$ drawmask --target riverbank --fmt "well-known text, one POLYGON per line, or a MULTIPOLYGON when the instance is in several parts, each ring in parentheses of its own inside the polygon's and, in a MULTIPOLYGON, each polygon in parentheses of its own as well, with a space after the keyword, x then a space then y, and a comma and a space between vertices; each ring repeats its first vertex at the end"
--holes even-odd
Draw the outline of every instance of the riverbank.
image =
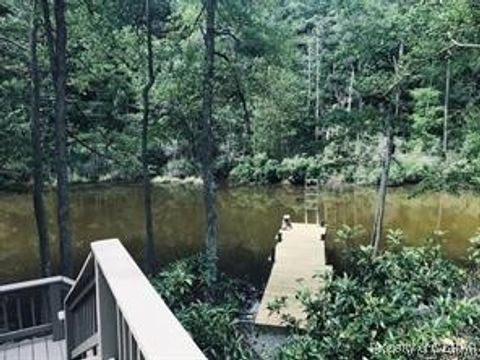
MULTIPOLYGON (((217 182, 223 186, 267 186, 280 184, 288 186, 303 186, 307 179, 317 179, 324 190, 336 190, 351 187, 377 187, 380 177, 382 160, 380 154, 370 149, 364 153, 346 154, 339 156, 326 153, 317 156, 297 155, 279 160, 271 158, 262 153, 228 161, 218 161, 214 170, 217 182)), ((480 161, 466 161, 463 157, 452 153, 445 159, 420 152, 396 153, 390 169, 388 187, 416 186, 419 192, 426 191, 447 191, 451 192, 468 191, 480 192, 480 179, 477 175, 480 171, 480 161)), ((151 180, 153 185, 165 186, 176 185, 200 187, 202 183, 200 176, 195 172, 195 167, 185 159, 182 163, 177 160, 165 165, 151 180)), ((100 186, 105 183, 110 186, 140 183, 139 177, 105 175, 92 178, 73 174, 71 178, 71 187, 88 186, 100 186)), ((31 181, 26 176, 24 181, 17 181, 10 179, 0 179, 0 189, 17 192, 28 191, 33 187, 31 181)), ((55 182, 53 178, 45 186, 51 188, 55 186, 55 182)))
MULTIPOLYGON (((305 184, 306 179, 317 179, 325 189, 334 189, 349 186, 376 186, 379 180, 381 171, 380 165, 382 161, 377 157, 373 156, 358 162, 353 159, 333 160, 325 156, 303 156, 297 155, 291 158, 286 158, 280 161, 268 158, 264 153, 256 156, 242 158, 230 173, 229 178, 230 183, 244 185, 248 184, 267 185, 282 183, 296 186, 305 184)), ((417 154, 400 154, 395 159, 390 171, 389 186, 394 187, 417 185, 422 183, 434 169, 439 159, 417 154)))
MULTIPOLYGON (((70 182, 70 188, 72 191, 87 190, 93 188, 106 188, 114 186, 138 186, 142 183, 137 179, 125 179, 121 178, 117 179, 111 178, 100 180, 78 179, 79 178, 70 182)), ((152 186, 175 186, 198 187, 202 186, 203 182, 201 178, 194 176, 184 177, 162 176, 157 176, 151 179, 152 186)), ((13 182, 11 183, 3 183, 0 187, 0 191, 16 193, 27 193, 33 191, 33 184, 29 182, 13 182)), ((45 183, 45 191, 52 191, 56 188, 55 183, 45 183)))

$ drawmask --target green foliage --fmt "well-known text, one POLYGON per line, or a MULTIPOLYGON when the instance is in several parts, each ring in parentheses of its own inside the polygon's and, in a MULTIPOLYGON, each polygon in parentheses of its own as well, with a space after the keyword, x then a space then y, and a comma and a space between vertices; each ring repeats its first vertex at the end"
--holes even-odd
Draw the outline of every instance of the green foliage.
MULTIPOLYGON (((403 232, 396 230, 388 233, 390 248, 377 257, 373 257, 372 247, 352 245, 345 249, 347 265, 344 272, 325 278, 325 284, 320 292, 301 297, 308 318, 306 331, 295 336, 279 350, 277 358, 282 359, 411 359, 424 359, 420 353, 408 354, 387 354, 387 349, 406 345, 419 352, 423 346, 442 343, 448 340, 472 344, 480 333, 475 325, 480 319, 480 302, 464 297, 464 286, 470 275, 443 257, 439 245, 430 239, 424 247, 414 248, 405 247, 403 232)), ((338 238, 350 243, 354 235, 351 229, 343 229, 338 238)))
POLYGON ((411 116, 412 122, 412 133, 416 142, 419 143, 422 150, 428 149, 438 151, 440 150, 441 128, 442 120, 441 115, 444 108, 440 106, 439 101, 440 91, 430 88, 421 88, 410 91, 414 101, 414 105, 413 112, 411 116))
POLYGON ((312 157, 308 157, 297 155, 292 158, 287 158, 282 161, 280 173, 282 174, 282 178, 288 180, 291 184, 295 185, 299 185, 304 184, 306 179, 310 178, 319 179, 321 172, 321 165, 317 158, 312 157))
MULTIPOLYGON (((478 189, 476 160, 480 153, 479 127, 478 121, 480 92, 476 75, 480 69, 479 52, 474 48, 452 46, 452 39, 466 43, 480 43, 478 6, 468 0, 407 2, 382 0, 332 1, 292 0, 283 2, 269 1, 219 1, 218 6, 215 69, 215 99, 213 127, 217 148, 216 176, 220 180, 231 175, 233 182, 267 184, 286 181, 301 185, 306 177, 320 178, 324 183, 352 183, 370 186, 378 181, 381 147, 385 118, 395 113, 398 90, 399 114, 393 125, 399 147, 395 155, 401 165, 393 163, 391 185, 423 182, 424 188, 458 188, 478 189), (449 162, 424 163, 424 159, 438 157, 443 131, 442 125, 447 57, 451 65, 451 88, 449 101, 448 138, 449 162)), ((75 181, 137 180, 140 167, 139 157, 142 102, 141 96, 146 74, 146 61, 144 3, 132 1, 71 0, 68 4, 68 104, 69 167, 75 181)), ((156 82, 152 90, 149 158, 151 175, 197 176, 196 157, 199 148, 198 123, 202 107, 204 44, 200 26, 203 20, 201 3, 184 0, 152 1, 153 41, 156 82), (174 148, 170 163, 159 161, 163 152, 174 148)), ((32 14, 30 4, 17 0, 7 0, 0 10, 0 55, 0 131, 3 140, 0 146, 0 180, 27 182, 31 172, 31 151, 29 132, 28 67, 28 33, 32 14)), ((45 130, 44 143, 47 175, 53 173, 52 87, 49 81, 45 35, 40 33, 39 56, 42 78, 42 118, 45 130)))
POLYGON ((474 237, 469 240, 471 245, 469 249, 468 259, 470 264, 470 268, 477 276, 480 275, 480 230, 474 237))
POLYGON ((457 192, 462 191, 478 191, 480 188, 480 179, 479 175, 480 167, 480 162, 476 159, 469 160, 454 154, 451 154, 449 160, 437 163, 434 171, 426 173, 420 185, 422 190, 431 190, 457 192))
POLYGON ((221 273, 216 283, 211 288, 206 283, 207 264, 206 259, 202 254, 197 256, 176 262, 170 265, 163 271, 151 279, 152 284, 185 327, 192 335, 196 343, 209 359, 252 359, 252 354, 236 321, 247 302, 245 289, 246 285, 236 280, 231 279, 221 273))
POLYGON ((168 162, 164 168, 165 175, 173 177, 182 178, 182 179, 188 177, 196 175, 196 170, 195 166, 191 162, 184 158, 179 159, 174 159, 168 162))
POLYGON ((266 154, 262 153, 263 154, 258 154, 253 157, 248 157, 242 158, 236 166, 232 170, 230 174, 230 178, 234 183, 241 184, 248 184, 252 183, 259 184, 271 184, 279 182, 281 179, 279 173, 279 163, 275 160, 267 158, 266 154))
POLYGON ((253 157, 245 157, 234 167, 230 175, 232 182, 238 184, 274 184, 283 181, 287 181, 291 184, 296 185, 302 185, 307 178, 319 179, 321 175, 321 165, 318 159, 314 157, 308 157, 297 155, 291 158, 285 158, 280 162, 274 159, 268 159, 266 154, 260 154, 253 157))
MULTIPOLYGON (((345 155, 331 153, 332 146, 321 156, 315 156, 297 155, 291 158, 285 158, 280 162, 274 159, 268 159, 265 153, 259 154, 252 157, 242 157, 229 174, 230 181, 234 184, 275 184, 281 182, 287 182, 293 185, 303 185, 308 178, 318 179, 324 185, 334 184, 338 181, 344 184, 373 185, 377 183, 380 174, 379 163, 376 158, 360 159, 356 162, 353 155, 350 159, 345 155)), ((398 155, 392 167, 389 184, 397 186, 408 184, 418 184, 424 181, 425 186, 427 177, 438 167, 438 158, 415 153, 398 155)), ((370 146, 365 151, 374 151, 370 146)))
POLYGON ((239 310, 228 305, 215 305, 208 303, 193 303, 192 305, 177 312, 176 315, 183 325, 192 335, 196 343, 202 350, 209 359, 252 359, 252 353, 245 344, 245 340, 239 331, 235 331, 235 319, 239 310))

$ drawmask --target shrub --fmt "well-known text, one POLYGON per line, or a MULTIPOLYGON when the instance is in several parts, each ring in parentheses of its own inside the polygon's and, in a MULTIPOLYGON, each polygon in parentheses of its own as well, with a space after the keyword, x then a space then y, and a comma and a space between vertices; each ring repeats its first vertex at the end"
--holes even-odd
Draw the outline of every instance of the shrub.
POLYGON ((277 160, 268 158, 263 152, 252 157, 243 157, 230 173, 230 179, 233 183, 240 184, 273 184, 278 183, 281 179, 279 176, 279 164, 277 160))
POLYGON ((217 281, 210 289, 206 282, 206 257, 199 255, 176 262, 171 265, 151 279, 152 284, 175 314, 183 325, 191 334, 196 343, 209 359, 252 359, 252 353, 240 330, 234 325, 241 311, 243 305, 247 303, 244 289, 246 284, 229 278, 225 275, 220 273, 217 281))
POLYGON ((431 190, 456 192, 464 190, 479 191, 480 189, 480 162, 476 159, 468 160, 452 153, 448 160, 437 163, 435 167, 435 171, 426 172, 423 180, 421 184, 421 190, 431 190))
POLYGON ((274 184, 285 180, 294 185, 303 185, 306 178, 312 178, 319 179, 323 172, 324 168, 318 158, 297 155, 291 158, 284 158, 281 163, 274 159, 269 159, 265 154, 258 154, 253 157, 248 157, 242 158, 234 168, 230 174, 230 180, 236 184, 274 184))
POLYGON ((281 179, 279 172, 280 165, 278 161, 274 159, 269 159, 264 165, 263 169, 261 171, 261 179, 262 183, 270 184, 274 184, 279 182, 281 179))
POLYGON ((287 158, 282 161, 281 166, 281 170, 282 178, 288 180, 291 184, 296 185, 300 185, 304 184, 306 178, 307 178, 309 171, 308 171, 311 164, 311 158, 302 157, 302 156, 297 155, 292 158, 287 158))
MULTIPOLYGON (((306 178, 314 178, 325 184, 332 182, 353 183, 361 185, 369 185, 377 183, 381 173, 380 162, 371 160, 359 162, 351 158, 333 158, 328 147, 321 156, 296 155, 289 158, 285 158, 280 162, 274 159, 270 159, 263 153, 250 157, 245 157, 241 159, 229 174, 229 178, 232 183, 241 185, 248 184, 273 184, 283 181, 287 181, 293 185, 304 185, 306 178)), ((425 177, 425 173, 432 170, 430 158, 420 158, 414 156, 401 156, 398 163, 393 162, 390 173, 390 185, 401 185, 405 183, 417 183, 425 177)))
POLYGON ((182 158, 180 159, 175 159, 171 160, 165 165, 164 170, 164 175, 171 177, 184 178, 194 176, 196 173, 196 169, 194 165, 186 159, 182 158))
MULTIPOLYGON (((269 159, 265 153, 261 153, 254 156, 241 158, 229 173, 229 180, 234 184, 242 185, 247 184, 275 184, 285 180, 294 185, 303 185, 306 178, 316 178, 323 184, 336 183, 353 183, 359 185, 373 185, 378 183, 381 175, 381 162, 378 151, 371 146, 366 148, 365 153, 374 152, 370 157, 351 154, 351 157, 335 157, 331 153, 331 148, 327 147, 321 156, 296 155, 282 160, 269 159)), ((455 192, 462 190, 480 191, 480 160, 468 158, 460 154, 450 154, 447 162, 438 157, 425 155, 416 151, 408 153, 397 154, 391 164, 389 180, 389 186, 399 186, 407 184, 420 184, 419 191, 434 190, 444 190, 455 192)))
POLYGON ((255 175, 255 170, 253 166, 251 158, 246 158, 240 159, 240 162, 234 167, 230 173, 230 179, 233 183, 241 185, 253 183, 255 178, 254 173, 255 175))
POLYGON ((223 180, 227 178, 232 169, 233 165, 231 160, 229 156, 222 154, 216 158, 216 160, 214 166, 214 176, 218 179, 223 180))
POLYGON ((197 303, 192 303, 189 307, 185 307, 176 314, 179 320, 192 335, 196 343, 202 350, 209 359, 237 359, 239 360, 252 358, 252 354, 249 348, 245 345, 246 341, 241 332, 237 331, 234 324, 238 311, 235 307, 227 305, 216 305, 209 303, 199 302, 197 303))

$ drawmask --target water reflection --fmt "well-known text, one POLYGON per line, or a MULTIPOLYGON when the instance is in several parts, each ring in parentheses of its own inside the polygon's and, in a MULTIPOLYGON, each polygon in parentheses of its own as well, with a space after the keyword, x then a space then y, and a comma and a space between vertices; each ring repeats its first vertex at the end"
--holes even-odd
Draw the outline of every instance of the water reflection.
MULTIPOLYGON (((218 202, 219 216, 219 249, 221 266, 230 273, 259 281, 265 273, 266 263, 282 214, 291 213, 293 221, 304 221, 305 209, 312 207, 312 203, 306 203, 302 189, 276 187, 272 188, 252 188, 220 189, 218 202)), ((77 188, 72 194, 72 213, 77 270, 87 253, 89 242, 97 239, 120 238, 137 260, 143 258, 143 209, 141 188, 137 186, 77 188)), ((410 192, 405 190, 391 190, 387 202, 386 227, 405 229, 409 245, 415 245, 437 228, 447 231, 444 247, 446 253, 456 260, 465 256, 469 238, 476 232, 480 217, 480 198, 466 194, 459 197, 446 194, 427 194, 412 198, 410 192)), ((205 227, 201 192, 192 189, 176 187, 172 188, 154 188, 154 210, 158 259, 160 266, 203 249, 205 227)), ((35 277, 38 271, 38 256, 31 195, 0 193, 0 282, 4 282, 35 277)), ((365 226, 368 236, 371 228, 374 199, 374 192, 369 190, 354 191, 321 193, 313 202, 314 208, 318 208, 318 216, 329 224, 330 237, 342 223, 365 226)), ((54 263, 58 263, 54 200, 53 194, 47 195, 54 263)), ((310 219, 314 220, 315 214, 310 212, 310 219)))

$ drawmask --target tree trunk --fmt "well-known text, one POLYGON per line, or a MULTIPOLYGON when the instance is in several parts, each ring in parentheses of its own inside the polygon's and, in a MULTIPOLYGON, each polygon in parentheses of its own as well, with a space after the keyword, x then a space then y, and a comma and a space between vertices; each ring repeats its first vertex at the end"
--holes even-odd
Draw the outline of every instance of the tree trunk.
POLYGON ((312 66, 312 48, 311 39, 307 38, 307 68, 307 97, 306 101, 307 105, 307 110, 309 114, 310 111, 311 97, 312 83, 311 85, 312 72, 311 74, 312 66))
POLYGON ((53 32, 50 20, 50 13, 48 4, 48 0, 42 0, 44 19, 50 58, 50 64, 55 95, 55 161, 57 180, 57 214, 59 230, 60 258, 60 272, 66 276, 71 276, 73 263, 72 254, 72 242, 70 218, 69 204, 68 181, 67 145, 66 140, 66 79, 67 75, 66 62, 66 55, 67 33, 65 17, 66 0, 54 0, 54 13, 56 28, 56 36, 53 38, 53 32))
POLYGON ((442 230, 442 226, 443 210, 443 193, 439 193, 438 196, 438 202, 437 219, 436 230, 442 230))
POLYGON ((348 91, 347 110, 350 113, 352 109, 353 96, 353 92, 355 80, 355 70, 353 64, 351 67, 351 73, 349 86, 348 91))
POLYGON ((145 1, 146 10, 147 36, 147 55, 148 59, 147 82, 143 90, 143 98, 144 106, 142 126, 142 171, 144 194, 145 232, 146 230, 145 247, 145 270, 148 274, 152 274, 155 270, 155 263, 156 259, 155 248, 153 220, 151 186, 148 163, 148 137, 149 115, 149 101, 150 91, 154 84, 155 79, 153 67, 152 35, 151 26, 150 0, 145 1))
POLYGON ((54 8, 56 24, 56 44, 57 66, 57 77, 55 109, 56 115, 55 123, 56 143, 57 188, 58 194, 58 220, 60 233, 59 240, 60 238, 61 273, 67 276, 71 276, 73 268, 71 230, 69 207, 68 178, 68 173, 66 135, 66 78, 67 74, 66 63, 66 52, 67 32, 65 18, 65 0, 56 0, 54 4, 54 8))
POLYGON ((378 254, 380 247, 383 229, 385 210, 388 181, 392 155, 393 139, 392 122, 389 118, 386 131, 386 146, 384 159, 382 169, 382 173, 377 198, 377 204, 375 212, 373 232, 372 233, 372 244, 374 251, 374 256, 378 254))
POLYGON ((239 72, 235 64, 231 64, 234 74, 234 75, 238 96, 242 106, 244 115, 245 133, 246 139, 244 146, 245 146, 244 150, 244 154, 248 156, 253 155, 254 151, 252 142, 253 136, 253 132, 250 112, 248 106, 246 95, 246 91, 242 88, 242 84, 239 72))
POLYGON ((45 34, 47 39, 48 53, 49 53, 50 69, 52 80, 52 84, 55 89, 57 82, 57 60, 55 48, 55 40, 53 36, 53 29, 50 18, 49 0, 41 0, 43 15, 43 23, 45 30, 45 34))
POLYGON ((203 112, 201 122, 201 132, 200 153, 204 191, 204 196, 206 209, 207 223, 206 253, 209 268, 207 280, 210 284, 217 280, 217 245, 216 241, 217 225, 217 215, 215 206, 216 194, 213 171, 214 161, 214 140, 212 126, 213 91, 214 65, 215 41, 215 22, 216 0, 205 0, 206 16, 206 32, 204 37, 206 49, 205 56, 204 90, 203 99, 203 112))
POLYGON ((445 93, 444 106, 444 110, 443 133, 443 142, 442 151, 444 159, 448 158, 447 157, 448 135, 448 128, 449 106, 450 87, 451 69, 451 63, 450 58, 447 59, 446 72, 445 93))
POLYGON ((31 116, 31 134, 33 149, 33 203, 37 230, 40 260, 41 273, 43 277, 47 277, 51 275, 51 266, 47 214, 43 196, 44 186, 43 163, 42 134, 42 126, 40 118, 40 81, 37 52, 38 23, 37 12, 37 0, 33 0, 33 11, 31 29, 29 42, 30 46, 30 94, 31 116))
MULTIPOLYGON (((375 256, 379 253, 380 249, 384 222, 386 201, 389 173, 394 150, 394 125, 392 117, 393 116, 387 115, 386 126, 386 147, 384 160, 383 162, 381 179, 378 194, 372 236, 373 256, 375 256)), ((395 112, 393 118, 398 121, 400 111, 400 103, 401 91, 399 87, 395 97, 395 112)), ((400 64, 403 54, 403 44, 400 44, 399 52, 397 61, 395 65, 395 74, 399 77, 400 64)))
POLYGON ((316 69, 315 90, 315 99, 316 97, 315 106, 315 117, 316 123, 318 126, 319 121, 320 103, 320 88, 319 90, 320 84, 320 41, 318 32, 317 30, 316 37, 316 69))

